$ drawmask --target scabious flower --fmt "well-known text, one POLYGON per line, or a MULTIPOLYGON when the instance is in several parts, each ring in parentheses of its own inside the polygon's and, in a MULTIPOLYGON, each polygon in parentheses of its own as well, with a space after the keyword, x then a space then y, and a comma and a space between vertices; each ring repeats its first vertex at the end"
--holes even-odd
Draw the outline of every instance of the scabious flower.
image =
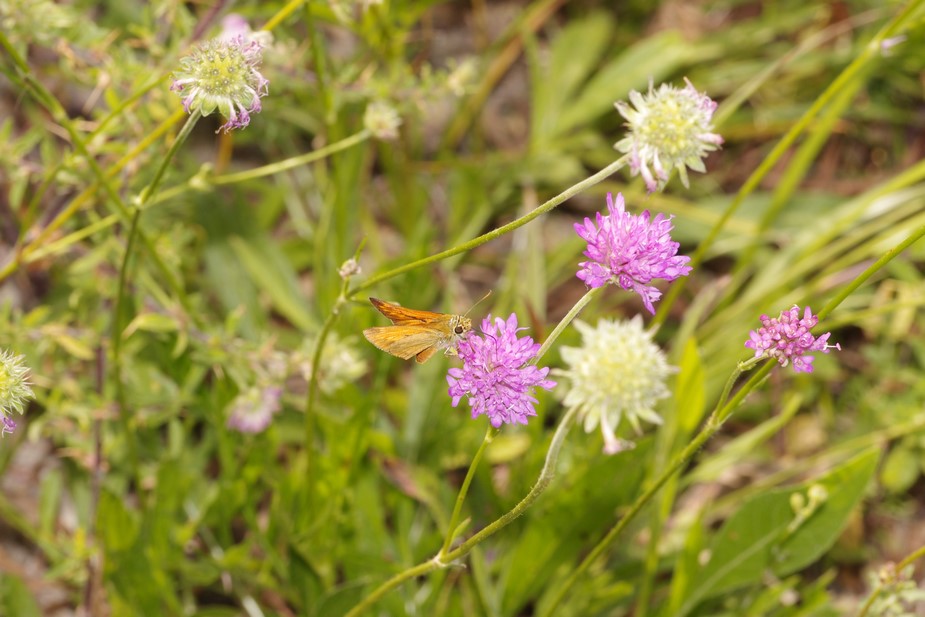
POLYGON ((840 344, 830 345, 826 343, 831 333, 825 333, 815 338, 809 331, 818 324, 819 318, 811 312, 810 307, 806 306, 801 319, 799 307, 795 304, 791 309, 782 312, 778 318, 771 318, 765 314, 761 316, 762 327, 757 330, 750 331, 750 340, 745 342, 745 346, 755 350, 755 357, 776 358, 783 368, 792 363, 795 372, 812 372, 814 357, 808 352, 819 351, 827 354, 831 348, 841 350, 840 344))
POLYGON ((659 214, 651 221, 648 209, 639 216, 626 212, 623 194, 618 194, 616 200, 608 193, 607 200, 609 215, 596 214, 596 226, 589 218, 585 218, 584 224, 574 224, 575 232, 589 244, 583 254, 590 259, 581 263, 577 276, 592 288, 601 287, 608 283, 618 284, 621 288, 639 293, 647 310, 654 314, 654 304, 661 296, 661 292, 649 284, 652 280, 660 278, 669 281, 688 274, 692 268, 685 265, 691 258, 677 255, 679 244, 671 240, 670 232, 673 227, 670 217, 659 214))
POLYGON ((710 152, 716 150, 723 142, 723 138, 712 131, 712 115, 718 105, 705 94, 699 93, 689 81, 685 79, 687 86, 681 89, 663 83, 656 91, 651 83, 647 95, 631 90, 629 97, 635 109, 621 101, 615 103, 616 108, 626 120, 629 134, 613 146, 620 151, 630 154, 630 166, 632 175, 641 174, 650 193, 663 188, 668 180, 672 169, 677 169, 684 187, 689 187, 687 168, 700 172, 706 171, 702 159, 710 152))
POLYGON ((605 453, 614 454, 632 447, 632 442, 617 438, 616 431, 624 416, 637 433, 641 432, 641 419, 653 424, 662 424, 662 419, 654 409, 657 401, 670 395, 665 383, 667 376, 676 369, 668 365, 664 353, 652 340, 650 333, 644 330, 641 316, 637 315, 629 321, 600 320, 595 328, 577 319, 574 324, 582 336, 582 347, 563 347, 560 354, 568 368, 555 370, 554 374, 566 377, 567 390, 562 403, 567 407, 575 407, 586 432, 591 432, 599 425, 603 436, 605 453))
POLYGON ((0 421, 2 425, 0 429, 0 436, 13 432, 17 425, 9 416, 13 411, 22 415, 26 401, 34 396, 28 380, 28 368, 24 365, 24 356, 16 356, 8 351, 2 351, 0 355, 0 421))
POLYGON ((507 320, 498 317, 492 322, 491 314, 482 321, 481 330, 484 336, 472 333, 458 343, 457 351, 464 364, 462 368, 451 368, 448 372, 449 393, 454 408, 464 396, 468 397, 473 419, 483 414, 487 415, 492 425, 497 428, 504 424, 527 424, 527 418, 536 415, 534 407, 538 400, 533 396, 535 386, 550 390, 557 384, 546 378, 550 368, 541 368, 527 363, 535 357, 541 346, 528 336, 517 338, 518 324, 516 314, 512 313, 507 320))
POLYGON ((268 93, 268 81, 258 70, 261 60, 262 45, 257 37, 237 34, 230 37, 218 37, 201 45, 190 55, 180 60, 181 69, 174 73, 174 80, 170 88, 183 96, 183 106, 188 113, 197 110, 205 117, 217 109, 228 121, 217 130, 228 132, 233 129, 246 127, 249 123, 251 114, 261 111, 260 99, 268 93))
POLYGON ((264 431, 280 408, 281 389, 276 387, 252 387, 237 396, 230 404, 230 410, 227 422, 228 427, 243 433, 258 433, 264 431))

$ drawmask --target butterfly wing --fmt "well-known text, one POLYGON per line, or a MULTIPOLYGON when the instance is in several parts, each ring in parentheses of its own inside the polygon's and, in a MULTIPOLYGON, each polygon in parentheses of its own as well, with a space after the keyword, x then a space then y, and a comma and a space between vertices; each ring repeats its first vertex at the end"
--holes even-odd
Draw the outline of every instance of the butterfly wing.
POLYGON ((442 336, 439 330, 419 326, 412 329, 404 326, 369 327, 362 332, 368 341, 381 350, 406 360, 415 357, 419 363, 423 363, 432 356, 439 346, 442 340, 442 336))
POLYGON ((444 314, 427 311, 411 309, 370 297, 369 299, 373 306, 396 325, 417 325, 431 323, 442 318, 449 317, 444 314))

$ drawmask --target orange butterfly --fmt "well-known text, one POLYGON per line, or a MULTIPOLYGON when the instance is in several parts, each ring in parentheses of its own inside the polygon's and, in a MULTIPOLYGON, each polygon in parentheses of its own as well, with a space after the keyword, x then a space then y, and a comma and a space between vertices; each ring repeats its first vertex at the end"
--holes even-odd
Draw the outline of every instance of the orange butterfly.
POLYGON ((414 357, 418 363, 424 363, 439 349, 447 348, 454 351, 459 339, 472 329, 471 319, 463 315, 454 315, 411 309, 370 297, 369 299, 375 308, 392 321, 392 326, 366 328, 363 333, 367 340, 381 350, 403 359, 414 357))

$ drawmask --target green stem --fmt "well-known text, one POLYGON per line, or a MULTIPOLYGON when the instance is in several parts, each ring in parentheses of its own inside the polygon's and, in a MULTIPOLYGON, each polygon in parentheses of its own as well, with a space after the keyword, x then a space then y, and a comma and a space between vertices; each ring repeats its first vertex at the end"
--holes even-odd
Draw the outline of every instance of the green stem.
POLYGON ((320 93, 324 111, 325 125, 333 125, 336 119, 336 109, 334 103, 334 97, 328 83, 328 72, 325 60, 327 56, 324 47, 324 40, 315 24, 311 4, 306 4, 304 13, 305 17, 305 25, 308 33, 313 65, 314 66, 318 92, 320 93))
POLYGON ((706 442, 722 427, 723 423, 749 392, 760 383, 777 362, 767 361, 764 366, 752 376, 725 406, 717 406, 711 414, 703 428, 685 448, 661 474, 634 502, 628 511, 617 523, 598 543, 579 565, 560 588, 551 602, 540 614, 548 617, 554 614, 557 608, 573 585, 605 551, 673 475, 688 463, 706 442))
POLYGON ((572 422, 577 412, 577 407, 571 407, 560 422, 554 434, 542 469, 536 482, 527 495, 511 510, 472 536, 451 552, 445 555, 446 561, 450 562, 456 560, 465 555, 481 542, 501 530, 522 514, 546 489, 554 477, 558 456, 572 422))
POLYGON ((132 431, 128 408, 126 403, 122 377, 122 340, 123 324, 122 317, 124 310, 129 264, 137 238, 140 234, 139 226, 143 205, 156 191, 171 160, 189 135, 199 118, 199 112, 193 112, 166 153, 151 182, 140 194, 137 205, 133 209, 124 255, 120 265, 114 312, 112 320, 111 339, 113 358, 113 379, 117 404, 119 408, 120 421, 125 437, 129 454, 129 459, 138 494, 142 495, 137 440, 134 431, 132 431))
POLYGON ((111 329, 111 342, 113 358, 112 365, 112 376, 115 392, 115 396, 119 411, 120 422, 128 451, 129 463, 138 494, 142 496, 137 440, 136 435, 132 428, 122 380, 122 318, 126 287, 128 267, 135 243, 141 213, 141 209, 136 209, 130 223, 126 247, 120 266, 118 283, 111 329))
POLYGON ((215 177, 210 181, 216 185, 229 184, 276 174, 318 160, 362 142, 370 138, 370 133, 365 129, 355 134, 319 149, 302 155, 253 169, 215 177))
POLYGON ((318 376, 320 372, 323 349, 329 334, 339 316, 341 308, 347 303, 346 299, 342 293, 338 298, 327 317, 320 330, 316 341, 312 359, 305 410, 305 430, 306 474, 306 483, 309 495, 313 495, 314 485, 314 455, 313 451, 315 432, 315 408, 319 387, 318 376))
POLYGON ((525 215, 509 223, 471 240, 452 248, 371 277, 348 291, 347 297, 352 298, 362 291, 393 277, 468 251, 518 228, 562 204, 562 203, 586 189, 599 183, 614 173, 626 164, 628 157, 624 156, 588 178, 572 186, 525 215))
POLYGON ((436 557, 433 559, 405 570, 397 574, 381 585, 348 612, 344 617, 357 617, 369 609, 381 598, 387 593, 400 585, 407 580, 426 574, 437 569, 446 566, 436 557))
MULTIPOLYGON (((880 42, 896 33, 907 19, 913 16, 924 0, 913 0, 876 34, 860 53, 826 89, 793 127, 788 131, 745 182, 733 200, 702 242, 698 246, 688 265, 694 268, 700 265, 722 229, 748 196, 758 187, 760 183, 786 153, 799 136, 809 127, 814 119, 838 94, 843 88, 850 87, 852 81, 862 70, 866 63, 880 54, 880 42)), ((660 305, 651 327, 657 327, 665 321, 673 304, 685 288, 689 277, 685 277, 676 282, 669 290, 661 301, 660 305)))
POLYGON ((409 579, 426 574, 438 568, 445 568, 452 562, 464 556, 482 541, 501 530, 522 514, 542 493, 553 479, 560 449, 577 412, 577 407, 572 407, 563 417, 553 436, 543 467, 536 482, 529 493, 511 510, 464 542, 453 551, 446 553, 442 550, 432 559, 401 572, 384 583, 347 613, 346 617, 355 617, 372 607, 374 603, 388 592, 409 579))
MULTIPOLYGON (((96 159, 90 152, 82 135, 78 132, 63 106, 31 73, 27 64, 12 45, 2 30, 0 30, 0 45, 11 59, 18 70, 18 75, 8 74, 14 83, 21 83, 50 114, 58 124, 66 130, 74 147, 87 162, 98 182, 102 186, 114 208, 124 221, 131 223, 132 212, 112 185, 96 159)), ((183 305, 188 308, 185 292, 173 276, 147 236, 139 231, 139 238, 149 253, 151 258, 183 305)))
POLYGON ((300 7, 300 6, 308 0, 291 0, 269 20, 263 26, 262 30, 270 31, 272 30, 300 7))
POLYGON ((486 448, 490 444, 500 431, 500 429, 490 426, 486 433, 484 438, 470 465, 463 483, 457 496, 456 502, 448 524, 447 532, 443 546, 438 554, 438 558, 442 560, 449 550, 451 544, 457 533, 457 525, 460 513, 471 482, 486 448))
POLYGON ((817 313, 820 321, 833 311, 840 303, 856 290, 874 274, 903 251, 925 235, 925 225, 918 228, 902 242, 885 253, 876 261, 869 266, 849 284, 847 285, 835 296, 817 313))
MULTIPOLYGON (((925 556, 925 546, 922 546, 893 567, 893 570, 897 579, 900 577, 903 570, 917 560, 925 556)), ((885 582, 881 580, 872 591, 870 595, 858 613, 858 617, 865 617, 876 599, 883 590, 885 586, 885 582)))
POLYGON ((570 310, 566 315, 557 325, 544 342, 531 363, 536 364, 549 349, 564 330, 574 319, 588 303, 603 291, 604 286, 589 289, 585 294, 570 310))

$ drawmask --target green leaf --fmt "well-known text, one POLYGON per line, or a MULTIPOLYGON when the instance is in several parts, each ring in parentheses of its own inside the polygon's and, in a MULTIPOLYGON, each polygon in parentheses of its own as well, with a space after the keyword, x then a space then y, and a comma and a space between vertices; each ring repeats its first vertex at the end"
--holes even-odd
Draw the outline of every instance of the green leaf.
POLYGON ((828 550, 840 533, 874 473, 880 451, 871 449, 853 458, 816 480, 796 487, 769 491, 748 501, 729 518, 710 543, 709 560, 689 588, 691 592, 677 612, 678 616, 686 615, 704 599, 745 586, 760 583, 768 570, 780 578, 809 564, 828 550), (805 495, 810 485, 820 485, 827 493, 827 498, 800 524, 790 501, 794 493, 805 495))
POLYGON ((299 287, 296 275, 284 256, 272 244, 264 240, 259 242, 252 238, 246 241, 239 237, 231 237, 229 243, 236 255, 250 275, 254 284, 268 295, 273 307, 304 332, 317 330, 318 325, 306 306, 305 299, 299 287))
POLYGON ((681 434, 690 435, 702 419, 705 408, 705 388, 704 381, 705 377, 697 343, 694 338, 689 338, 685 345, 680 363, 675 398, 678 403, 679 416, 677 421, 681 434))
POLYGON ((125 507, 122 501, 106 489, 101 492, 97 515, 97 525, 98 533, 107 552, 111 553, 126 550, 132 545, 137 537, 139 526, 137 518, 129 511, 125 507))
POLYGON ((863 497, 866 489, 875 472, 880 454, 879 449, 870 449, 843 464, 819 480, 806 483, 807 488, 816 484, 822 485, 829 496, 813 515, 784 540, 780 547, 773 566, 774 572, 779 576, 786 576, 810 564, 827 551, 836 541, 854 509, 863 497))
POLYGON ((537 150, 561 133, 559 119, 572 105, 572 100, 579 86, 585 81, 595 68, 613 31, 612 17, 605 13, 598 13, 568 24, 553 40, 549 62, 539 69, 533 80, 533 104, 531 137, 537 150))
POLYGON ((919 456, 909 448, 899 445, 890 451, 880 472, 880 481, 885 488, 893 494, 904 493, 914 484, 920 473, 919 456))
POLYGON ((41 617, 41 610, 28 588, 19 578, 9 575, 0 574, 0 615, 6 615, 20 617, 41 617))
POLYGON ((125 329, 124 336, 129 337, 135 332, 140 330, 149 332, 160 333, 165 333, 174 332, 179 329, 179 325, 176 319, 171 316, 154 313, 144 313, 136 316, 125 329))
POLYGON ((693 50, 676 31, 665 31, 641 40, 600 70, 568 108, 564 109, 559 119, 558 133, 565 133, 610 111, 614 112, 614 102, 625 98, 631 89, 643 88, 651 78, 656 84, 665 76, 671 74, 684 64, 695 60, 693 50))

